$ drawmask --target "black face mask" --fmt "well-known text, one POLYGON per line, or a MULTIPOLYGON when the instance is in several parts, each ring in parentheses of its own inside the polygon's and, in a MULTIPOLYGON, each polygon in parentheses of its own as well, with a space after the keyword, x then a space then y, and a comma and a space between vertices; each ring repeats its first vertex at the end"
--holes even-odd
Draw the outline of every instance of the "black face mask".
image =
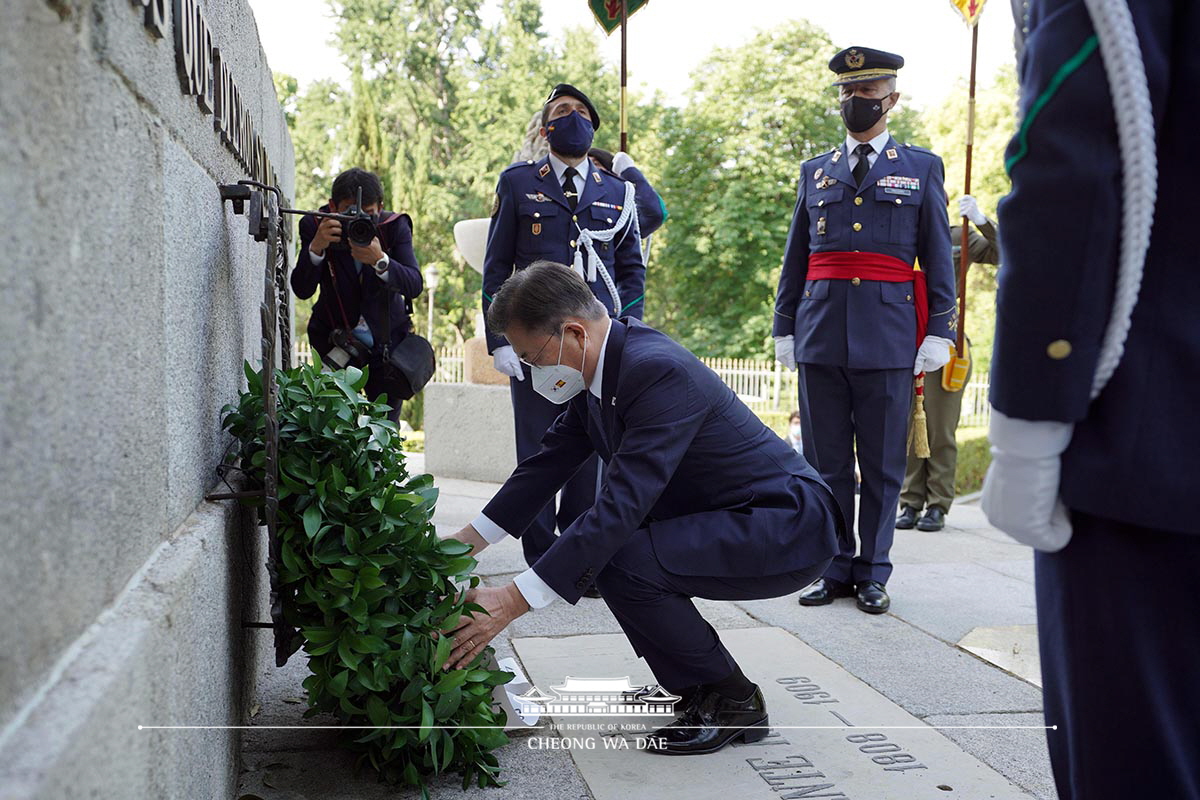
POLYGON ((876 124, 885 112, 883 106, 884 98, 866 98, 858 96, 852 96, 841 102, 841 114, 846 128, 852 133, 860 133, 868 130, 876 124))

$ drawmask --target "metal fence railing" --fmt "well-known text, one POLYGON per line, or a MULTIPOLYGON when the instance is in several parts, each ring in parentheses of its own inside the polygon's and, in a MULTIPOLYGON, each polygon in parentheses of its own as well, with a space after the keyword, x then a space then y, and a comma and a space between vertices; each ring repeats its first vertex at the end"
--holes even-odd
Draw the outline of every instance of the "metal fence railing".
MULTIPOLYGON (((756 413, 789 413, 798 406, 797 372, 782 369, 778 363, 752 359, 720 358, 702 358, 701 361, 709 367, 756 413)), ((985 379, 971 381, 965 388, 959 427, 987 427, 990 415, 988 396, 989 382, 985 379)), ((464 379, 464 348, 459 345, 436 348, 437 368, 431 383, 461 383, 464 379)), ((295 343, 295 363, 311 363, 311 350, 307 341, 302 340, 295 343)))

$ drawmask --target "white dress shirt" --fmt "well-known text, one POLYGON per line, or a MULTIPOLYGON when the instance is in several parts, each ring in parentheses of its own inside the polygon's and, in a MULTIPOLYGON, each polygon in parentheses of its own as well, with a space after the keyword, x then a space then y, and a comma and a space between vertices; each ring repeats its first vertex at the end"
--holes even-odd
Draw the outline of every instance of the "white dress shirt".
MULTIPOLYGON (((575 168, 578 173, 574 179, 575 189, 577 193, 577 201, 580 199, 585 185, 585 179, 589 176, 590 160, 586 155, 581 162, 575 168)), ((569 165, 560 159, 552 152, 549 155, 549 162, 554 172, 558 185, 561 186, 563 182, 563 176, 569 165)))
MULTIPOLYGON (((867 142, 872 148, 872 152, 868 156, 868 168, 873 167, 878 157, 883 151, 890 136, 886 129, 881 133, 867 142)), ((864 143, 856 139, 848 133, 846 137, 847 154, 849 158, 848 164, 852 173, 857 164, 859 156, 855 153, 855 148, 864 143)))
MULTIPOLYGON (((515 578, 514 582, 531 609, 542 608, 562 598, 530 567, 515 578)), ((503 539, 509 533, 481 513, 470 523, 488 544, 493 544, 503 539)), ((592 380, 588 386, 588 391, 600 400, 603 380, 603 373, 607 344, 611 332, 612 322, 608 319, 608 326, 601 346, 595 371, 592 380)))

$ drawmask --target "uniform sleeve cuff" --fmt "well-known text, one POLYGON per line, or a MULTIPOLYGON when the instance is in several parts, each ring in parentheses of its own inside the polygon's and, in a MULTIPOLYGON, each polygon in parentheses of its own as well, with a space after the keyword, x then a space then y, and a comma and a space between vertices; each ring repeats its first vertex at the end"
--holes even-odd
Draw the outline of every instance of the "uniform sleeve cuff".
POLYGON ((1039 458, 1054 457, 1060 455, 1070 443, 1074 427, 1072 423, 1056 421, 1034 421, 1009 417, 993 407, 990 415, 989 428, 989 439, 993 447, 1009 455, 1028 458, 1039 458))
POLYGON ((325 254, 323 253, 318 255, 309 248, 308 252, 310 260, 314 265, 320 265, 324 262, 325 258, 325 254))
POLYGON ((481 513, 472 521, 471 525, 482 537, 489 545, 495 544, 508 536, 508 532, 481 513))
POLYGON ((531 567, 516 577, 514 583, 531 608, 536 609, 544 608, 554 602, 562 599, 531 567))

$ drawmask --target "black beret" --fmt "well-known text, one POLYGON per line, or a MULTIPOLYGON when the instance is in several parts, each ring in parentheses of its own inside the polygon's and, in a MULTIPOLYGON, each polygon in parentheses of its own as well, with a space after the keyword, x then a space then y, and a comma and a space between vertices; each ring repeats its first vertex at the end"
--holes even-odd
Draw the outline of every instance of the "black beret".
POLYGON ((904 64, 904 58, 895 54, 864 47, 850 47, 839 52, 829 61, 829 68, 838 75, 833 84, 835 86, 896 76, 898 71, 904 64))
POLYGON ((581 101, 588 109, 594 129, 598 130, 600 126, 600 118, 594 106, 588 97, 581 91, 569 84, 564 83, 560 83, 553 88, 543 105, 544 107, 556 99, 563 96, 568 96, 573 97, 581 101))

